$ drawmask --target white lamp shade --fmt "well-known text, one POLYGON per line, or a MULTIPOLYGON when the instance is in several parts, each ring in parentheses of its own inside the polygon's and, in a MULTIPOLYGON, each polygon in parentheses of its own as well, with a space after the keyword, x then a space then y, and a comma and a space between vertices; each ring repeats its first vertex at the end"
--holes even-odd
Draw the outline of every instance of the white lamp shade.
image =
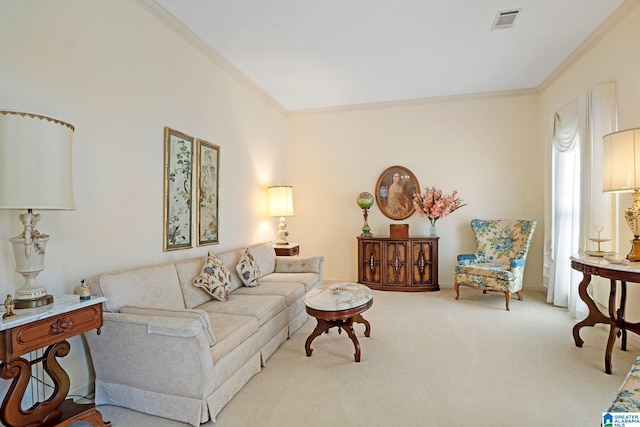
POLYGON ((74 127, 67 123, 37 114, 8 111, 0 111, 0 209, 70 210, 75 209, 72 180, 72 138, 74 127))
POLYGON ((272 186, 268 188, 268 216, 277 216, 282 217, 294 215, 292 190, 292 186, 272 186))
POLYGON ((640 189, 640 129, 631 129, 608 134, 603 137, 604 148, 603 181, 603 192, 629 192, 640 189))

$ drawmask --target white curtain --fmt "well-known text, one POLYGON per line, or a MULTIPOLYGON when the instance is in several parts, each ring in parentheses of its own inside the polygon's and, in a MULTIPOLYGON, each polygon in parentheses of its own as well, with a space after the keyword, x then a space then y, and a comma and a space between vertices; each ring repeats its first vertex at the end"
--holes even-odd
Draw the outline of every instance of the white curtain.
POLYGON ((549 224, 545 238, 545 284, 548 288, 547 301, 562 307, 567 307, 572 316, 581 317, 587 313, 586 305, 578 296, 577 289, 583 275, 571 268, 569 259, 571 255, 590 248, 588 237, 595 237, 594 225, 603 225, 610 236, 614 230, 611 212, 611 197, 602 193, 602 136, 615 129, 615 83, 605 83, 596 85, 587 95, 574 100, 554 114, 551 144, 551 188, 546 217, 549 224))

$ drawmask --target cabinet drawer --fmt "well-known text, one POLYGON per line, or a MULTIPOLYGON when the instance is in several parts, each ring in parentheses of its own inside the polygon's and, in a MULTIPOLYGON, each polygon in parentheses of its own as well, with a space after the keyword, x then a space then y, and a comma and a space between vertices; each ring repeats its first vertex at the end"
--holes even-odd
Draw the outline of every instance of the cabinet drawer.
POLYGON ((2 331, 2 341, 6 344, 2 349, 2 357, 5 361, 31 351, 46 347, 52 344, 93 329, 99 328, 102 324, 102 310, 101 305, 97 304, 54 316, 7 330, 2 331))

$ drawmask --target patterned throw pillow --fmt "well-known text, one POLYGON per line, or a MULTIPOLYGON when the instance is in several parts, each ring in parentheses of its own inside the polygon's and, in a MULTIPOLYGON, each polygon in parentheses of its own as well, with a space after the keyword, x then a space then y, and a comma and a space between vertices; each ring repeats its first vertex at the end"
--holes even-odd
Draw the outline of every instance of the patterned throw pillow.
POLYGON ((246 247, 240 250, 242 254, 238 264, 237 263, 236 269, 241 279, 245 286, 249 287, 253 287, 258 284, 257 280, 260 275, 260 271, 257 263, 255 259, 246 247))
POLYGON ((231 288, 231 275, 227 268, 217 256, 213 252, 209 252, 206 260, 200 275, 194 279, 193 283, 197 287, 201 288, 211 295, 211 296, 220 301, 225 302, 230 300, 231 288))

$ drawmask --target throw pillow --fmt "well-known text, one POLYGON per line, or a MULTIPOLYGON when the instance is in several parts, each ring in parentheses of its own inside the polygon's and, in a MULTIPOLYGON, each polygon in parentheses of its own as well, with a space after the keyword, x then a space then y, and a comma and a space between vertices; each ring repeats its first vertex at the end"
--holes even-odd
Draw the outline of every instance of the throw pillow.
POLYGON ((230 300, 231 282, 231 275, 227 268, 213 252, 209 252, 206 260, 200 275, 193 280, 194 285, 204 290, 217 300, 225 302, 230 300))
POLYGON ((257 280, 260 275, 260 271, 257 263, 253 255, 249 252, 247 248, 241 248, 241 257, 236 267, 238 273, 242 282, 248 287, 253 287, 258 284, 257 280))

